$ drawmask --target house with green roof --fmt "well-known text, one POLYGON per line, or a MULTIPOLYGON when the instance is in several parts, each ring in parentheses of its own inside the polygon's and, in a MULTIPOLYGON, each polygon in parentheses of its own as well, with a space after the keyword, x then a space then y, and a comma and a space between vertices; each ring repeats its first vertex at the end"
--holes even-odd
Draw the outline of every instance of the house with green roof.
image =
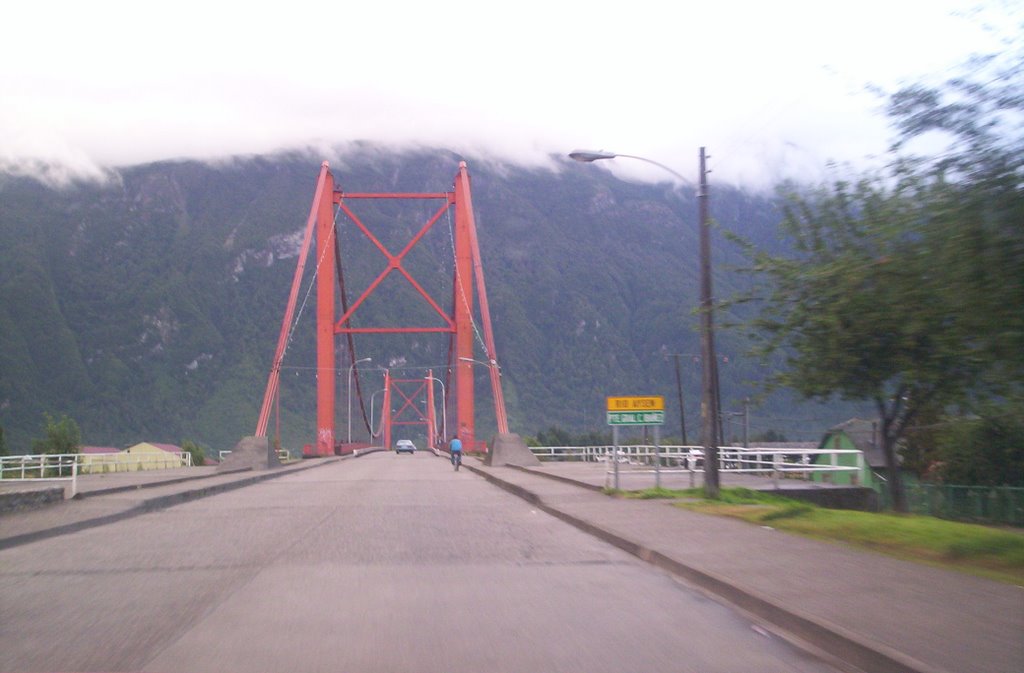
MULTIPOLYGON (((818 448, 825 450, 859 450, 863 455, 863 465, 859 472, 844 471, 813 473, 812 480, 843 485, 857 485, 875 488, 884 481, 887 468, 879 434, 880 430, 876 421, 853 418, 830 428, 819 443, 818 448)), ((853 454, 841 454, 834 456, 836 466, 857 467, 857 456, 853 454)), ((814 456, 814 463, 823 464, 831 461, 833 457, 826 455, 814 456)))

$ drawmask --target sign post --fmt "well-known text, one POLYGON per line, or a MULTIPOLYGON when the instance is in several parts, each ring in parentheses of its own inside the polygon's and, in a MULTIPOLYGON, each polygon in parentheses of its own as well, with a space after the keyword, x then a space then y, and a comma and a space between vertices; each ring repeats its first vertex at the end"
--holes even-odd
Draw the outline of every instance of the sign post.
POLYGON ((656 425, 654 429, 655 466, 655 489, 661 489, 660 468, 660 463, 661 459, 660 454, 660 426, 656 425))
POLYGON ((613 486, 615 490, 619 490, 619 462, 618 458, 619 450, 619 426, 612 426, 613 442, 613 451, 612 456, 614 476, 613 486))
POLYGON ((656 487, 660 489, 660 426, 665 422, 664 396, 628 396, 626 397, 607 397, 606 415, 607 423, 612 427, 613 435, 614 489, 619 490, 619 426, 654 426, 655 446, 655 465, 656 487))

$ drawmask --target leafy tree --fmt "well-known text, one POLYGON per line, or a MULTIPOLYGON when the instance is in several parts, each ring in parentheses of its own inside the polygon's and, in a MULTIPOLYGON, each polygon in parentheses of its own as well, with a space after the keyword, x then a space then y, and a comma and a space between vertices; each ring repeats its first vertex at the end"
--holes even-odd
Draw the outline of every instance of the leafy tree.
POLYGON ((778 443, 787 441, 785 434, 770 428, 763 433, 757 433, 750 437, 750 442, 755 443, 759 442, 772 443, 778 443))
POLYGON ((538 431, 536 438, 527 438, 527 446, 604 446, 611 443, 610 433, 595 431, 586 432, 576 435, 558 426, 551 426, 546 430, 538 431))
POLYGON ((850 182, 840 179, 803 194, 792 189, 785 199, 783 229, 794 244, 795 255, 775 255, 747 246, 753 267, 769 284, 756 316, 748 325, 762 355, 781 353, 784 364, 771 383, 792 387, 807 398, 869 400, 876 404, 894 509, 907 511, 896 455, 897 443, 920 410, 970 402, 1019 389, 1024 371, 1024 212, 1024 148, 1018 123, 1024 110, 1020 63, 985 87, 964 79, 953 79, 940 88, 911 87, 892 96, 889 112, 900 134, 888 172, 850 182), (946 144, 942 153, 925 158, 904 154, 912 140, 926 134, 943 138, 946 144))
POLYGON ((182 451, 192 454, 191 455, 192 466, 201 466, 205 464, 205 452, 199 445, 191 440, 186 439, 182 441, 181 446, 182 451))
POLYGON ((45 421, 43 429, 44 438, 33 440, 32 447, 33 453, 40 454, 72 454, 79 453, 81 442, 81 434, 77 423, 72 419, 62 414, 59 420, 55 420, 49 413, 44 414, 45 421))
POLYGON ((537 441, 539 446, 569 446, 573 445, 573 440, 569 432, 564 429, 557 426, 550 426, 550 427, 537 433, 537 441))
POLYGON ((1024 418, 1019 409, 1014 412, 960 421, 949 426, 938 438, 939 476, 943 482, 962 485, 1024 486, 1024 418))
POLYGON ((612 441, 610 431, 590 431, 580 434, 575 441, 578 446, 603 446, 610 445, 612 441))
POLYGON ((934 405, 928 408, 919 410, 912 422, 908 423, 900 450, 903 469, 913 473, 925 481, 929 481, 939 476, 936 470, 940 462, 938 447, 950 424, 947 414, 940 406, 934 405))

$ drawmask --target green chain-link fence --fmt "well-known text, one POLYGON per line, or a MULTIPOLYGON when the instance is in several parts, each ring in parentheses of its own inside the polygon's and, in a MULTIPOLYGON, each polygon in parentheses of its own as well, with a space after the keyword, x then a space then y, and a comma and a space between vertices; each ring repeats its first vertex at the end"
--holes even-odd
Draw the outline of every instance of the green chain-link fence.
MULTIPOLYGON (((963 521, 1024 526, 1024 488, 1014 487, 963 486, 916 483, 906 485, 909 508, 912 513, 963 521)), ((879 488, 880 504, 885 509, 891 509, 891 501, 885 485, 881 484, 879 488)))

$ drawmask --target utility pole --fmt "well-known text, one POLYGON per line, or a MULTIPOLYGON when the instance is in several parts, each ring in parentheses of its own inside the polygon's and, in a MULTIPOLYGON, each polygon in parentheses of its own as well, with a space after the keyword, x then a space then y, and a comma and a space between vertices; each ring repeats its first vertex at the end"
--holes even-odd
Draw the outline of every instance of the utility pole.
POLYGON ((722 410, 719 369, 719 360, 716 353, 716 357, 713 363, 713 369, 712 373, 714 390, 714 397, 718 422, 718 436, 719 443, 723 443, 727 442, 724 427, 724 421, 725 415, 722 410))
POLYGON ((683 391, 681 381, 680 354, 675 352, 674 356, 676 380, 677 386, 677 394, 679 406, 680 421, 682 437, 682 445, 687 445, 687 440, 685 416, 684 406, 683 391))
POLYGON ((701 404, 702 434, 705 468, 704 483, 705 493, 708 498, 718 499, 720 491, 720 483, 718 465, 718 438, 719 426, 714 342, 713 338, 712 293, 710 250, 710 229, 708 205, 708 191, 705 148, 701 146, 699 156, 699 189, 697 194, 699 210, 701 295, 702 396, 701 404))
POLYGON ((749 448, 749 397, 745 397, 743 401, 743 417, 744 421, 743 430, 743 444, 744 448, 749 448))

